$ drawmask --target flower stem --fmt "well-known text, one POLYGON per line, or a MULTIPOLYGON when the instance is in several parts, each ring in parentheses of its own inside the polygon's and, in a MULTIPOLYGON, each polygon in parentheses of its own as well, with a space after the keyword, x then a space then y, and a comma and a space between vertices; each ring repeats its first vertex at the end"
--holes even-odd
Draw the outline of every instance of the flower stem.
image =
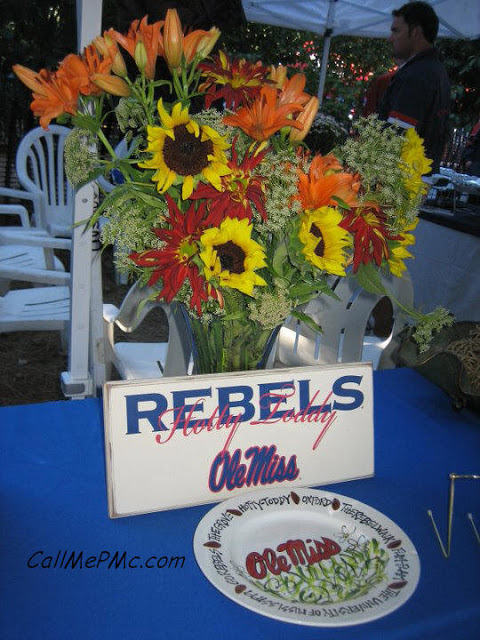
POLYGON ((117 159, 117 155, 104 134, 101 128, 99 128, 98 131, 98 136, 99 138, 110 155, 113 160, 117 159))

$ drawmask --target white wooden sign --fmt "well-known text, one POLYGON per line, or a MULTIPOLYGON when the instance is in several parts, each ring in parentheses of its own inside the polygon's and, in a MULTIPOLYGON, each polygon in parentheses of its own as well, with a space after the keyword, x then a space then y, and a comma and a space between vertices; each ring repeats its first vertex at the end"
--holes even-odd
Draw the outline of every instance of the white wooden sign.
POLYGON ((298 368, 171 378, 133 382, 109 382, 104 387, 104 406, 109 517, 126 516, 223 500, 241 492, 273 486, 313 486, 372 476, 374 471, 373 393, 371 365, 367 363, 298 368))

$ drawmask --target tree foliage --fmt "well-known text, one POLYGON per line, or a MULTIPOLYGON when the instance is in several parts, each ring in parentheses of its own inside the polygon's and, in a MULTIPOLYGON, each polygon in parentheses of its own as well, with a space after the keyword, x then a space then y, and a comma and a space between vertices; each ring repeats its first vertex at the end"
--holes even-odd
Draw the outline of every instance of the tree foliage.
MULTIPOLYGON (((390 45, 386 39, 381 39, 346 36, 338 36, 331 39, 329 60, 322 111, 344 122, 350 114, 359 113, 368 83, 375 76, 384 73, 393 67, 390 45)), ((283 64, 305 73, 307 77, 307 90, 314 95, 317 91, 324 43, 323 36, 309 32, 299 32, 284 28, 248 23, 234 31, 222 34, 222 44, 227 51, 253 59, 260 59, 266 64, 283 64)), ((480 72, 479 41, 440 40, 438 46, 452 83, 452 127, 470 127, 480 118, 480 91, 479 82, 480 72)))
MULTIPOLYGON (((16 62, 34 69, 52 68, 68 53, 76 50, 76 0, 3 0, 0 4, 0 139, 13 128, 23 130, 34 125, 29 109, 30 93, 12 76, 11 67, 16 62)), ((367 85, 373 76, 385 72, 392 64, 389 45, 386 40, 354 37, 333 37, 331 43, 323 110, 346 124, 348 116, 359 112, 367 85)), ((264 64, 284 64, 291 69, 304 72, 307 77, 307 89, 312 95, 317 93, 323 49, 323 37, 318 34, 252 23, 244 23, 232 28, 223 29, 220 45, 231 54, 262 60, 264 64)), ((480 116, 480 92, 478 84, 480 73, 479 43, 446 40, 439 43, 452 83, 452 125, 470 127, 480 116)), ((113 15, 117 6, 115 0, 104 0, 104 16, 113 15)))

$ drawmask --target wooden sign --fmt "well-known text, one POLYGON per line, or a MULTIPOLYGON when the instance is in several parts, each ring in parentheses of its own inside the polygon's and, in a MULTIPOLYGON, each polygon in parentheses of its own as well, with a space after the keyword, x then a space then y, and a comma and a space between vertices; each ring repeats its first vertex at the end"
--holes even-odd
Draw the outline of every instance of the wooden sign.
POLYGON ((371 476, 374 471, 373 395, 371 364, 360 364, 305 367, 248 372, 169 378, 131 382, 109 382, 104 387, 104 404, 108 502, 110 517, 126 516, 223 500, 244 491, 275 486, 314 486, 371 476))

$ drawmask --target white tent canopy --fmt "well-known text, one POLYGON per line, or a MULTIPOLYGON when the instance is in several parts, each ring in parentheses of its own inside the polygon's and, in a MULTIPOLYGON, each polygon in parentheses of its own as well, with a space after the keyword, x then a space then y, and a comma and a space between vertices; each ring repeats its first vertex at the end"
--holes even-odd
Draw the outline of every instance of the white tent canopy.
MULTIPOLYGON (((403 0, 247 0, 241 0, 247 21, 315 32, 325 35, 318 93, 320 101, 323 95, 331 37, 338 35, 345 35, 371 37, 388 37, 392 18, 392 11, 404 4, 403 0)), ((480 37, 480 0, 429 0, 440 20, 439 36, 444 37, 464 39, 475 39, 480 37)))
MULTIPOLYGON (((399 8, 406 0, 241 0, 247 21, 280 26, 298 30, 305 30, 323 34, 330 29, 332 35, 346 35, 372 37, 387 37, 389 33, 393 10, 399 8)), ((480 2, 476 0, 429 0, 439 17, 440 23, 439 36, 444 37, 474 39, 480 37, 480 2)))

